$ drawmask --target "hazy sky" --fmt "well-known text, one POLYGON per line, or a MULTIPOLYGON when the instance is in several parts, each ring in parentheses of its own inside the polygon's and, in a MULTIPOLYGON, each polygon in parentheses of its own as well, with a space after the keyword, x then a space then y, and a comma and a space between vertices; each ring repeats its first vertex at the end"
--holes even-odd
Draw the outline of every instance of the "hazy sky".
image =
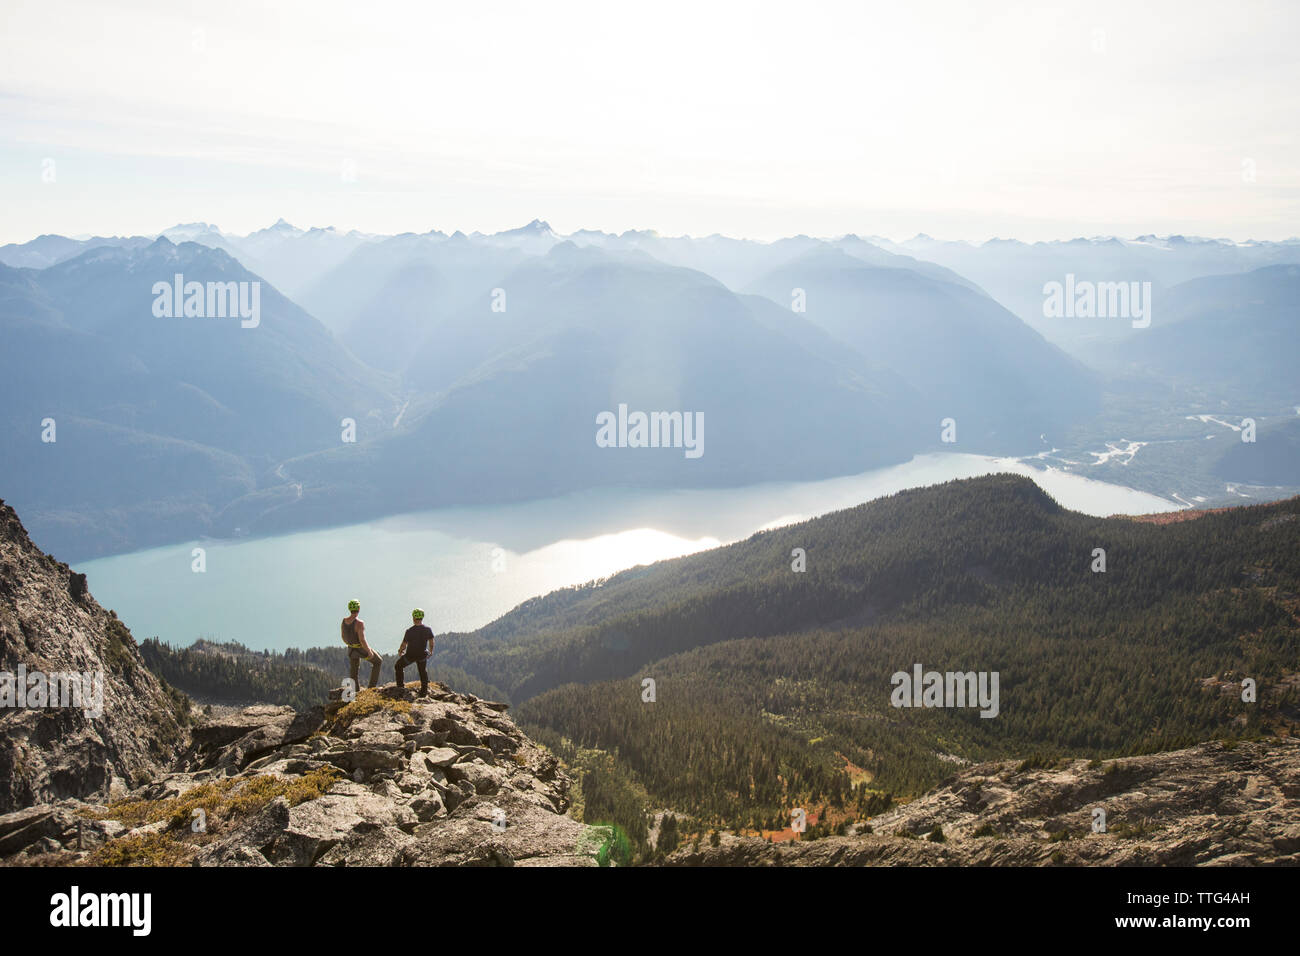
POLYGON ((1300 4, 1292 2, 883 3, 561 2, 144 2, 0 2, 0 243, 46 233, 150 234, 179 221, 208 221, 240 234, 276 220, 379 232, 503 229, 543 217, 559 230, 652 228, 668 234, 726 234, 768 239, 791 234, 1043 238, 1151 232, 1273 239, 1299 234, 1300 4))

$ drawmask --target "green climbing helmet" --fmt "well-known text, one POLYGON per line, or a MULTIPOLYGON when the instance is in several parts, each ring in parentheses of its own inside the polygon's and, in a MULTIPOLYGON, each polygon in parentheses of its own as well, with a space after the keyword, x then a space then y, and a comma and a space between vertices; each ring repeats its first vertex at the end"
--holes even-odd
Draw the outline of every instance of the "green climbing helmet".
POLYGON ((425 616, 425 612, 419 608, 415 608, 412 612, 413 619, 418 620, 422 620, 425 616))
POLYGON ((360 607, 360 603, 357 599, 353 599, 348 602, 348 610, 352 612, 359 611, 360 607))

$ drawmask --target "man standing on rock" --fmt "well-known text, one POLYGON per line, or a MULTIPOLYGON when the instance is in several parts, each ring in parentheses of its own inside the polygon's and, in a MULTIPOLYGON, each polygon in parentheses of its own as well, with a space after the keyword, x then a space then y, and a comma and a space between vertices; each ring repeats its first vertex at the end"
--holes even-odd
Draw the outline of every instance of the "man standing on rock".
POLYGON ((412 611, 413 625, 405 632, 402 644, 399 649, 399 657, 395 664, 397 688, 403 688, 403 668, 413 663, 417 666, 421 681, 420 697, 427 696, 429 680, 426 663, 433 650, 434 642, 433 632, 423 622, 425 612, 418 607, 412 611))
POLYGON ((341 631, 342 639, 349 649, 350 677, 354 688, 358 687, 359 664, 363 659, 370 661, 371 669, 369 687, 373 688, 377 686, 382 662, 381 656, 372 650, 366 639, 364 622, 359 618, 360 602, 354 599, 348 602, 349 616, 341 621, 341 631))

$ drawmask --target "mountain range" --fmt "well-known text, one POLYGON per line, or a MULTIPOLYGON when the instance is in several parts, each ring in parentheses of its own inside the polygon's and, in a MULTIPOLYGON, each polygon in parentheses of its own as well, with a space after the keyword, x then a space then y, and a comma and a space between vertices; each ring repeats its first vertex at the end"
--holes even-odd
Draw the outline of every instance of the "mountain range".
POLYGON ((1262 468, 1207 447, 1151 471, 1128 469, 1123 482, 1168 496, 1167 475, 1181 470, 1198 491, 1271 476, 1273 496, 1285 494, 1300 470, 1283 426, 1296 381, 1286 359, 1296 344, 1293 267, 1280 265, 1189 280, 1162 290, 1151 326, 1056 346, 969 278, 926 256, 961 252, 962 262, 1051 263, 1087 273, 1091 262, 1121 263, 1134 276, 1154 257, 1181 264, 1158 273, 1162 283, 1202 268, 1246 268, 1252 261, 1289 256, 1294 244, 1233 244, 1179 239, 967 246, 920 240, 896 247, 880 239, 795 237, 774 242, 580 231, 564 237, 542 221, 492 235, 438 232, 385 236, 295 227, 283 221, 239 237, 202 222, 176 226, 156 238, 42 238, 0 249, 0 381, 4 487, 42 543, 77 559, 195 537, 272 533, 447 505, 523 500, 605 486, 712 487, 852 474, 935 450, 1028 456, 1116 438, 1108 430, 1134 424, 1121 410, 1143 407, 1141 428, 1240 405, 1259 418, 1263 436, 1279 435, 1262 468), (262 313, 256 329, 229 319, 155 315, 155 286, 184 281, 257 285, 262 313), (597 437, 599 417, 658 413, 704 422, 701 454, 674 448, 604 447, 597 437))
POLYGON ((357 361, 322 325, 223 251, 161 238, 144 247, 99 247, 40 271, 0 267, 5 348, 0 356, 5 398, 0 439, 4 452, 6 493, 23 505, 42 540, 59 543, 78 556, 190 537, 202 530, 232 499, 254 492, 282 459, 338 440, 341 418, 351 415, 361 427, 388 428, 399 409, 391 380, 357 361), (176 274, 197 283, 257 283, 261 285, 259 326, 245 329, 237 318, 159 317, 154 313, 155 282, 171 285, 176 274))
POLYGON ((1127 320, 1072 320, 1047 317, 1044 312, 1045 285, 1052 282, 1064 283, 1068 274, 1087 282, 1150 283, 1156 321, 1164 310, 1165 293, 1175 286, 1199 277, 1250 272, 1271 265, 1300 263, 1300 238, 1278 242, 1229 240, 1176 235, 1123 238, 1111 236, 1027 243, 1012 239, 992 239, 982 243, 937 240, 921 235, 901 243, 876 240, 887 251, 914 256, 950 268, 973 280, 1005 306, 1052 341, 1068 349, 1123 337, 1131 330, 1127 320))

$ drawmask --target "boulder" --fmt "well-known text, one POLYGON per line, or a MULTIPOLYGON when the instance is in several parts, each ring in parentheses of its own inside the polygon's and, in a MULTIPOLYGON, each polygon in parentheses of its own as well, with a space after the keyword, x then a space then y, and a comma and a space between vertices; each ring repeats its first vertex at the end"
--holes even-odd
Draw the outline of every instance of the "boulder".
POLYGON ((316 863, 321 866, 376 866, 385 867, 393 865, 395 859, 414 839, 397 827, 379 827, 355 830, 326 851, 316 863))
POLYGON ((417 794, 410 802, 409 807, 415 814, 419 822, 425 823, 439 816, 445 816, 447 811, 442 795, 437 789, 428 789, 417 794))
POLYGON ((190 762, 196 768, 220 768, 240 770, 258 758, 284 747, 302 742, 322 727, 324 720, 323 707, 298 713, 287 707, 254 706, 224 717, 212 724, 196 728, 190 762))
POLYGON ((455 783, 463 781, 468 782, 477 794, 491 794, 496 792, 505 784, 507 777, 506 772, 500 768, 490 766, 477 759, 468 763, 459 763, 449 768, 447 772, 449 780, 455 783))
POLYGON ((461 758, 461 753, 455 749, 447 748, 435 748, 419 752, 416 756, 422 756, 425 763, 430 769, 449 767, 461 758))

